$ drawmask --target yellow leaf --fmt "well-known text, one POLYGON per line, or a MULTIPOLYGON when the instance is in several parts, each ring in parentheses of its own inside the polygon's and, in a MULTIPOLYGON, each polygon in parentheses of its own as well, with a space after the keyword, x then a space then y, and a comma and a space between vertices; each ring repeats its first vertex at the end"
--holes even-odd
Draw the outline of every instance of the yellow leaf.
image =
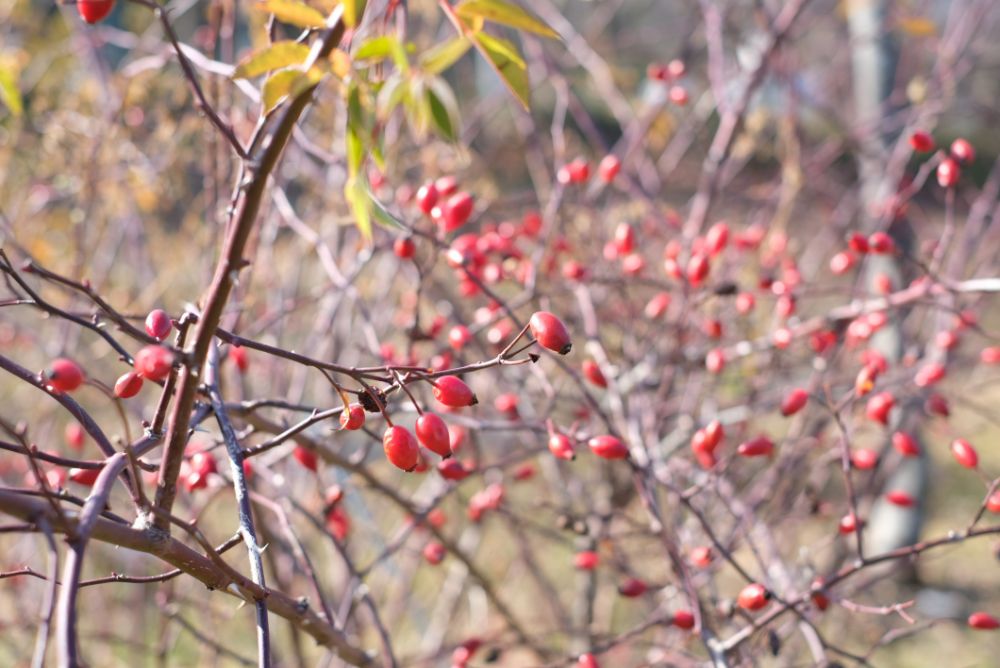
POLYGON ((900 31, 914 37, 930 37, 937 35, 937 26, 935 22, 925 17, 907 17, 899 20, 897 26, 900 31))
POLYGON ((276 42, 243 58, 233 74, 233 79, 244 78, 252 78, 268 72, 304 63, 309 56, 310 52, 309 46, 287 40, 276 42))
POLYGON ((351 58, 343 49, 336 49, 330 53, 329 58, 332 72, 340 79, 346 79, 350 73, 351 69, 351 58))
POLYGON ((301 2, 294 0, 265 0, 258 6, 261 10, 275 15, 278 20, 301 28, 322 28, 325 24, 325 19, 319 11, 301 2))

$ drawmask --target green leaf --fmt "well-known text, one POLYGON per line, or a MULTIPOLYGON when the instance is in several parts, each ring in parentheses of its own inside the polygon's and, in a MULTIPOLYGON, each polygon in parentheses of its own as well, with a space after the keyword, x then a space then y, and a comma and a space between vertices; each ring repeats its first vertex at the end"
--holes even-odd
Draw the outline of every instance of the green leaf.
POLYGON ((385 119, 392 113, 399 104, 406 100, 408 91, 405 80, 400 73, 396 72, 387 78, 380 90, 376 99, 376 107, 380 118, 385 119))
POLYGON ((433 75, 441 73, 450 67, 462 57, 473 44, 464 36, 459 36, 433 47, 424 53, 420 59, 420 67, 426 74, 433 75))
POLYGON ((13 116, 18 117, 23 113, 23 100, 17 84, 18 74, 18 70, 13 64, 0 61, 0 100, 10 111, 13 116))
POLYGON ((431 120, 439 135, 450 141, 455 141, 458 137, 458 104, 450 87, 441 78, 435 77, 428 81, 428 86, 426 91, 431 120))
POLYGON ((342 0, 344 9, 343 16, 344 21, 347 26, 353 28, 359 23, 365 9, 366 4, 366 0, 342 0))
POLYGON ((497 73, 510 91, 527 111, 529 107, 530 86, 525 63, 518 53, 515 46, 507 41, 490 35, 486 33, 477 33, 472 38, 477 48, 497 73))
POLYGON ((281 101, 289 97, 294 98, 307 89, 319 83, 323 75, 319 68, 315 67, 306 72, 296 69, 279 71, 274 73, 266 80, 262 89, 262 97, 265 113, 269 112, 279 105, 281 101))
POLYGON ((394 36, 378 36, 365 41, 354 54, 354 60, 361 60, 372 59, 381 60, 390 56, 401 71, 408 71, 409 65, 403 46, 394 36))
POLYGON ((344 194, 353 212, 356 224, 364 239, 370 242, 372 238, 371 211, 371 199, 368 194, 367 184, 362 176, 350 177, 345 185, 344 194))
POLYGON ((559 34, 541 20, 530 14, 520 7, 506 0, 466 0, 455 8, 456 15, 464 19, 470 19, 479 18, 520 30, 531 32, 552 39, 560 39, 559 34))
POLYGON ((233 74, 233 78, 252 78, 276 70, 304 63, 310 55, 310 48, 306 45, 287 40, 277 42, 250 54, 242 60, 233 74))
POLYGON ((346 144, 349 180, 353 180, 358 177, 364 156, 364 131, 360 91, 357 85, 351 85, 348 94, 348 106, 346 144))
POLYGON ((273 14, 280 21, 301 28, 323 28, 325 24, 325 18, 320 12, 302 2, 295 0, 264 0, 258 7, 263 11, 273 14))
POLYGON ((475 37, 483 44, 493 52, 497 54, 513 64, 520 69, 526 70, 526 64, 519 52, 514 44, 504 39, 485 33, 480 33, 475 37))
POLYGON ((383 226, 403 231, 408 229, 402 221, 390 212, 378 198, 368 188, 367 193, 370 203, 370 211, 375 221, 383 226))

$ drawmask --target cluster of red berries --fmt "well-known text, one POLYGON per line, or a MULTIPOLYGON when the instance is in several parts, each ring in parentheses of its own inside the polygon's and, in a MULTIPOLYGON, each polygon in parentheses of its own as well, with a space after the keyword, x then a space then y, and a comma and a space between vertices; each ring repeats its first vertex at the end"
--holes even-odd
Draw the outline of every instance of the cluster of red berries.
MULTIPOLYGON (((952 188, 957 184, 961 174, 961 166, 971 164, 975 159, 975 149, 965 138, 957 138, 952 142, 948 154, 943 156, 936 169, 936 177, 940 186, 944 188, 952 188)), ((914 151, 921 153, 928 153, 936 149, 936 143, 929 133, 925 131, 915 131, 910 135, 909 142, 914 151)))
POLYGON ((652 63, 647 66, 647 75, 649 79, 669 84, 668 95, 671 102, 679 106, 685 106, 689 100, 689 96, 687 90, 677 82, 686 74, 686 66, 682 60, 674 59, 665 65, 658 63, 652 63))

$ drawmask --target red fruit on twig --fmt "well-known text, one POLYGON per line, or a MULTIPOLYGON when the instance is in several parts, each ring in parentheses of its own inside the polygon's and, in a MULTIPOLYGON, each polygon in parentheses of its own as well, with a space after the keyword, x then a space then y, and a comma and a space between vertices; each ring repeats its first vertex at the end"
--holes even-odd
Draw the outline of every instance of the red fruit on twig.
POLYGON ((444 376, 434 380, 433 396, 442 404, 449 407, 456 408, 471 406, 477 404, 478 400, 476 396, 469 386, 456 376, 444 376))
POLYGON ((117 398, 129 398, 135 396, 141 389, 143 385, 143 378, 137 371, 131 371, 124 374, 117 379, 114 388, 114 393, 117 398))
POLYGON ((173 362, 173 353, 163 346, 151 345, 143 348, 137 352, 134 358, 134 369, 143 377, 153 381, 162 381, 169 375, 173 362))
POLYGON ((591 438, 588 442, 588 446, 595 455, 607 459, 623 459, 629 456, 629 452, 628 447, 618 438, 611 435, 602 435, 591 438))
POLYGON ((434 413, 424 412, 417 420, 415 424, 415 431, 418 441, 428 449, 442 457, 448 457, 452 454, 450 442, 450 436, 447 425, 444 420, 434 413))
POLYGON ((756 583, 752 583, 743 588, 740 592, 737 599, 737 604, 745 610, 752 611, 759 610, 766 606, 771 596, 767 589, 763 585, 756 583))
POLYGON ((64 358, 59 358, 52 361, 45 375, 48 384, 53 390, 64 393, 76 390, 84 382, 84 375, 82 370, 74 361, 64 358))
POLYGON ((563 322, 551 312, 539 311, 532 315, 529 321, 529 329, 532 335, 542 347, 562 355, 568 354, 572 347, 570 336, 563 322))
POLYGON ((383 435, 383 446, 386 457, 393 465, 405 471, 412 471, 417 467, 419 456, 419 447, 410 432, 401 426, 390 426, 383 435))
POLYGON ((112 10, 114 5, 114 0, 77 0, 77 9, 80 16, 86 23, 93 24, 99 22, 108 16, 112 10))

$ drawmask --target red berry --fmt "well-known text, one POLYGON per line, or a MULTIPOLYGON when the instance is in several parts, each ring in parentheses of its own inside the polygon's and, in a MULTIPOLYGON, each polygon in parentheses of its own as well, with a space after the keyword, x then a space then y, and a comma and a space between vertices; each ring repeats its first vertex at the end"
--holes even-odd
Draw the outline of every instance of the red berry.
POLYGON ((854 255, 848 251, 842 251, 833 256, 830 261, 829 265, 831 272, 838 276, 846 273, 854 266, 856 259, 854 255))
POLYGON ((824 611, 828 608, 830 601, 826 593, 819 588, 823 586, 824 580, 821 576, 814 579, 812 586, 813 588, 810 594, 811 599, 813 603, 820 611, 824 611))
POLYGON ((472 335, 469 329, 463 325, 456 325, 449 330, 448 337, 449 345, 456 350, 460 350, 472 340, 472 335))
POLYGON ((538 311, 533 314, 529 321, 529 328, 532 335, 542 347, 564 355, 570 352, 572 345, 568 331, 560 319, 551 313, 544 311, 538 311))
POLYGON ((957 183, 960 177, 961 169, 958 162, 954 158, 948 157, 941 161, 937 168, 936 174, 937 180, 940 186, 946 188, 954 187, 957 183))
POLYGON ((607 388, 607 381, 602 371, 595 361, 588 359, 583 362, 582 367, 583 374, 587 380, 597 387, 603 388, 607 388))
POLYGON ((576 459, 571 440, 563 434, 553 433, 548 440, 548 447, 551 453, 559 459, 570 460, 576 459))
POLYGON ((564 166, 562 170, 565 179, 564 183, 575 183, 577 184, 585 182, 589 177, 589 164, 582 158, 577 158, 564 166))
POLYGON ((332 485, 324 492, 324 503, 326 507, 331 507, 339 503, 343 499, 344 491, 340 485, 332 485))
POLYGON ((113 8, 114 4, 114 0, 77 0, 77 9, 80 16, 83 20, 89 24, 94 24, 102 20, 108 16, 113 8))
POLYGON ((578 657, 575 668, 600 668, 599 664, 593 654, 589 653, 584 653, 578 657))
POLYGON ((858 448, 851 453, 851 462, 854 467, 860 470, 869 470, 875 468, 878 463, 878 454, 873 450, 866 448, 858 448))
POLYGON ((1000 514, 1000 489, 991 494, 986 501, 985 506, 988 511, 995 514, 1000 514))
POLYGON ((745 315, 751 312, 755 308, 756 300, 753 294, 749 292, 742 292, 737 295, 735 299, 735 307, 738 313, 745 315))
POLYGON ((64 437, 68 446, 74 450, 79 451, 83 448, 85 441, 86 433, 82 425, 77 422, 71 422, 66 425, 64 432, 64 437))
POLYGON ((417 190, 416 199, 418 208, 425 214, 429 215, 437 203, 439 194, 437 189, 433 183, 427 183, 417 190))
POLYGON ((416 247, 412 238, 408 237, 400 237, 395 240, 393 246, 393 250, 396 256, 402 259, 407 259, 412 258, 415 253, 416 247))
POLYGON ((909 139, 909 142, 914 151, 925 153, 932 151, 935 147, 935 143, 930 134, 924 131, 917 130, 912 133, 909 139))
POLYGON ((872 280, 872 287, 874 292, 880 294, 888 294, 892 292, 893 287, 891 278, 886 273, 877 273, 872 280))
POLYGON ((448 407, 457 408, 475 405, 479 402, 476 396, 469 386, 457 377, 448 375, 439 378, 434 381, 433 395, 440 403, 448 407))
POLYGON ((449 458, 438 463, 437 468, 440 475, 447 480, 458 481, 462 480, 468 476, 471 472, 465 465, 453 458, 449 458))
POLYGON ((839 532, 842 534, 850 534, 857 530, 857 521, 854 514, 848 514, 843 516, 839 522, 839 532))
POLYGON ((959 334, 954 330, 942 330, 937 333, 934 340, 935 346, 943 350, 950 350, 959 344, 959 334))
POLYGON ((706 356, 706 368, 710 373, 717 374, 721 372, 724 368, 726 362, 724 350, 716 348, 709 351, 706 356))
POLYGON ((852 232, 848 237, 847 241, 850 249, 859 254, 865 254, 869 252, 869 244, 868 239, 858 232, 852 232))
POLYGON ((68 479, 79 484, 87 486, 92 486, 96 481, 102 469, 93 469, 89 468, 85 469, 77 468, 70 468, 68 475, 68 479))
POLYGON ((710 451, 714 451, 716 447, 720 444, 725 435, 724 429, 721 423, 718 419, 713 419, 704 429, 706 436, 706 445, 710 451))
POLYGON ((885 232, 880 231, 872 234, 868 239, 868 248, 871 253, 880 254, 891 254, 895 252, 895 243, 890 235, 885 232))
POLYGON ((872 396, 868 401, 866 407, 866 416, 870 419, 885 425, 888 423, 888 416, 895 404, 894 396, 889 392, 881 392, 872 396))
POLYGON ((916 504, 916 500, 908 492, 896 489, 898 490, 892 490, 886 493, 885 498, 890 503, 902 507, 912 507, 916 504))
POLYGON ((457 191, 458 185, 457 179, 453 176, 444 176, 437 179, 433 184, 439 196, 446 197, 453 194, 457 191))
POLYGON ((572 260, 565 262, 562 268, 562 272, 563 276, 570 280, 579 281, 586 277, 587 273, 585 268, 579 262, 572 260))
POLYGON ((229 359, 235 364, 239 372, 244 373, 247 371, 249 364, 248 354, 245 348, 234 345, 229 348, 228 355, 229 359))
POLYGON ((646 305, 644 309, 645 316, 650 319, 657 319, 663 316, 667 311, 671 302, 671 295, 666 292, 660 292, 652 298, 646 305))
POLYGON ((647 590, 647 586, 645 582, 639 579, 634 578, 630 578, 619 584, 618 591, 621 596, 628 598, 634 598, 643 595, 647 590))
POLYGON ((136 353, 134 360, 134 369, 143 377, 153 381, 162 381, 169 375, 173 362, 173 355, 169 349, 156 345, 151 345, 143 348, 136 353))
POLYGON ((383 436, 383 446, 386 457, 393 465, 405 471, 412 471, 417 467, 419 456, 419 446, 407 429, 398 425, 387 428, 383 436))
POLYGON ((145 323, 145 329, 147 334, 158 341, 164 340, 170 333, 172 326, 170 318, 166 312, 160 309, 155 309, 148 314, 145 323))
POLYGON ((535 467, 531 462, 527 462, 522 464, 515 469, 513 476, 516 481, 525 481, 534 478, 536 471, 535 467))
POLYGON ((975 160, 975 150, 969 142, 963 138, 957 138, 952 142, 950 149, 951 156, 961 164, 969 164, 975 160))
POLYGON ((433 452, 443 457, 448 457, 452 454, 448 429, 447 425, 444 420, 434 413, 424 412, 417 420, 415 426, 416 437, 420 443, 433 452))
POLYGON ((442 207, 442 221, 446 232, 450 232, 458 229, 464 225, 468 220, 474 208, 474 203, 471 195, 465 192, 459 192, 449 197, 444 203, 442 207))
POLYGON ((633 227, 627 223, 621 223, 615 228, 614 239, 614 243, 619 255, 626 255, 633 252, 635 245, 635 235, 633 227))
POLYGON ((693 629, 695 621, 694 616, 690 611, 684 610, 678 610, 673 615, 671 623, 678 628, 686 630, 693 629))
POLYGON ((752 583, 743 588, 740 592, 737 598, 737 604, 742 608, 749 611, 754 611, 759 610, 766 606, 770 598, 770 594, 766 588, 762 585, 757 583, 752 583))
POLYGON ((687 91, 683 86, 678 85, 674 85, 669 88, 668 95, 670 101, 678 106, 686 106, 689 100, 689 95, 687 91))
POLYGON ((952 441, 950 448, 953 455, 957 462, 964 467, 971 469, 975 469, 978 465, 978 455, 974 447, 965 439, 958 438, 952 441))
POLYGON ((892 437, 892 445, 901 455, 911 457, 920 455, 920 450, 919 446, 913 437, 907 433, 902 431, 896 431, 892 437))
POLYGON ((588 442, 588 446, 595 455, 607 459, 623 459, 629 457, 629 449, 622 441, 611 435, 602 435, 591 438, 588 442))
POLYGON ((333 506, 326 511, 326 528, 333 536, 342 542, 347 536, 351 527, 349 516, 338 506, 333 506))
POLYGON ((594 570, 598 565, 600 560, 597 552, 591 551, 583 551, 577 553, 574 557, 574 566, 579 570, 594 570))
POLYGON ((740 444, 737 449, 738 454, 745 457, 767 456, 773 454, 774 444, 769 438, 763 436, 756 437, 740 444))
POLYGON ((496 397, 494 401, 494 406, 496 410, 511 419, 518 419, 518 413, 519 397, 513 393, 504 393, 496 397))
POLYGON ((708 257, 701 254, 693 254, 688 262, 686 270, 687 281, 694 287, 700 286, 709 273, 710 267, 708 257))
POLYGON ((606 183, 610 183, 615 179, 621 168, 621 163, 617 156, 609 154, 602 159, 598 169, 599 177, 606 183))
POLYGON ((944 366, 937 362, 931 362, 919 369, 914 378, 914 383, 919 387, 926 387, 935 384, 944 378, 946 371, 944 366))
POLYGON ((318 467, 318 459, 316 453, 312 450, 301 445, 297 444, 292 453, 294 459, 305 468, 311 471, 316 471, 318 467))
POLYGON ((927 398, 925 402, 925 408, 928 413, 944 417, 949 417, 950 413, 950 409, 947 399, 941 395, 936 393, 932 393, 927 398))
POLYGON ((114 393, 117 398, 129 398, 135 396, 141 389, 143 385, 143 378, 137 371, 131 371, 124 374, 117 379, 114 388, 114 393))
POLYGON ((708 231, 705 238, 705 249, 711 257, 717 255, 726 247, 729 236, 729 228, 726 222, 721 221, 714 224, 708 231))
POLYGON ((215 460, 211 453, 206 451, 199 451, 191 456, 189 464, 192 471, 202 476, 206 476, 210 474, 217 473, 217 465, 215 460))
POLYGON ((339 421, 342 429, 349 430, 359 430, 364 424, 366 418, 364 408, 359 404, 352 404, 342 411, 339 421))
POLYGON ((671 79, 668 67, 660 63, 651 63, 647 65, 646 74, 648 78, 659 81, 668 81, 671 79))
POLYGON ((425 546, 423 550, 423 555, 425 559, 429 564, 434 565, 441 563, 446 555, 446 550, 444 546, 436 541, 432 541, 425 546))
POLYGON ((711 563, 714 556, 711 547, 705 546, 701 546, 694 548, 691 552, 690 557, 691 563, 700 568, 707 568, 711 563))
POLYGON ((77 389, 84 381, 84 375, 82 370, 74 361, 64 358, 59 358, 52 361, 46 374, 47 383, 51 388, 57 392, 71 392, 77 389))
POLYGON ((807 404, 809 396, 807 391, 801 388, 796 388, 786 394, 781 403, 781 414, 786 417, 796 414, 807 404))
POLYGON ((968 619, 968 625, 972 628, 978 630, 994 630, 1000 628, 1000 620, 986 612, 978 611, 971 614, 968 619))

